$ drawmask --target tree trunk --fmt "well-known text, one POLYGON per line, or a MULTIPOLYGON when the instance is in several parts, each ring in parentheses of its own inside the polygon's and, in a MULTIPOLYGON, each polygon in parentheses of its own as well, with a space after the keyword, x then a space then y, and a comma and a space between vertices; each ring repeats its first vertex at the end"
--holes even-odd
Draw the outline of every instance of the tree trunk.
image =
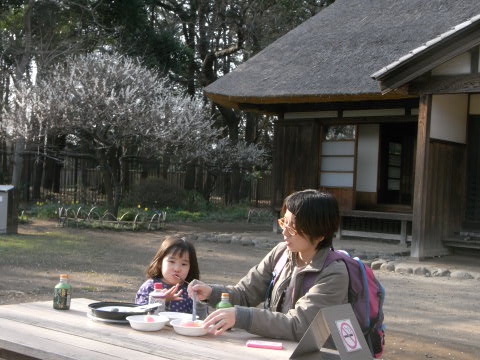
POLYGON ((12 183, 15 187, 19 188, 21 184, 21 179, 23 168, 23 153, 25 149, 25 138, 19 138, 15 141, 13 161, 13 166, 12 183))
POLYGON ((186 168, 184 187, 185 190, 194 190, 195 186, 195 179, 196 167, 195 163, 189 163, 186 168))
POLYGON ((41 155, 36 157, 34 164, 33 186, 32 197, 33 200, 37 200, 41 198, 41 189, 42 179, 44 164, 43 158, 41 155))
POLYGON ((117 215, 117 210, 115 209, 114 194, 113 179, 113 175, 107 159, 107 156, 104 150, 100 149, 96 149, 96 154, 100 164, 104 187, 107 200, 107 208, 109 212, 115 216, 117 215))
POLYGON ((214 189, 217 177, 212 174, 208 169, 207 171, 206 169, 207 173, 205 184, 203 188, 203 192, 202 194, 205 200, 208 201, 210 200, 210 197, 214 189))
MULTIPOLYGON (((15 75, 16 81, 20 81, 31 58, 32 41, 31 37, 32 33, 31 28, 31 21, 32 11, 35 1, 36 0, 29 0, 27 8, 24 15, 25 47, 21 58, 17 65, 15 75)), ((17 140, 15 146, 15 151, 13 165, 12 184, 17 187, 20 187, 23 164, 22 154, 25 148, 25 139, 23 138, 17 140)))
MULTIPOLYGON (((222 115, 225 123, 227 125, 229 138, 232 143, 235 144, 238 142, 239 134, 239 118, 232 109, 226 108, 221 106, 217 106, 222 115)), ((238 164, 234 164, 232 167, 231 178, 231 183, 229 187, 229 202, 235 204, 239 203, 240 197, 239 193, 240 187, 240 170, 238 164)))

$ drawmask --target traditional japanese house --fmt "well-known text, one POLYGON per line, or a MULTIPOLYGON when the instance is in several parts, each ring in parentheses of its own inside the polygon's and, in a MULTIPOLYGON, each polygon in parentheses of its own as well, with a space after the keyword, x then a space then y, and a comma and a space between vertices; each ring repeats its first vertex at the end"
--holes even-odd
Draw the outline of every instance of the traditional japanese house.
POLYGON ((421 258, 445 254, 454 249, 479 249, 480 205, 480 79, 479 71, 480 21, 480 0, 453 1, 449 0, 338 0, 333 4, 276 41, 233 71, 206 87, 205 92, 212 100, 222 106, 279 115, 275 124, 274 189, 273 207, 278 210, 284 197, 293 191, 306 188, 320 188, 334 193, 339 201, 343 217, 340 234, 394 239, 406 243, 411 240, 411 256, 421 258))

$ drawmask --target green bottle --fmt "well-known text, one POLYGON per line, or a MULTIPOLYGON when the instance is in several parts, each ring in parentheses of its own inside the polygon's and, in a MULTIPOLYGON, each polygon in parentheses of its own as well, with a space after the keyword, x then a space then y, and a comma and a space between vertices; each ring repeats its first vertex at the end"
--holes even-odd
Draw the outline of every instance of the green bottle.
POLYGON ((229 299, 229 293, 222 293, 221 296, 221 301, 216 305, 216 309, 228 308, 233 307, 229 299))
POLYGON ((60 282, 56 285, 54 289, 53 308, 59 310, 69 310, 71 300, 72 288, 68 281, 68 274, 60 274, 60 282))

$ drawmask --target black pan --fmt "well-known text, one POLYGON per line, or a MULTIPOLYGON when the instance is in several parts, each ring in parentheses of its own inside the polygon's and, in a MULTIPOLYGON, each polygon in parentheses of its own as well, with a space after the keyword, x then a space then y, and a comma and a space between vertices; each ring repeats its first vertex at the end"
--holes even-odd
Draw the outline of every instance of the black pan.
POLYGON ((91 315, 98 318, 110 320, 125 320, 127 316, 147 314, 149 310, 141 309, 135 310, 134 308, 140 305, 132 303, 114 302, 97 302, 88 305, 89 310, 91 315), (132 311, 125 311, 125 308, 132 308, 132 311), (115 311, 116 308, 119 311, 115 311), (105 308, 107 309, 100 309, 105 308))

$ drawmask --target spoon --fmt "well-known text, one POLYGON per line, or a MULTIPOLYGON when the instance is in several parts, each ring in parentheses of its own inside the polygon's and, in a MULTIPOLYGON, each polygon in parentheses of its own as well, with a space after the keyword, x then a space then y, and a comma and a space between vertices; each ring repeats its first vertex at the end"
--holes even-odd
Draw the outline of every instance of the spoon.
POLYGON ((197 319, 196 310, 196 306, 197 298, 196 292, 193 292, 192 301, 193 299, 192 312, 192 321, 196 321, 197 319))

